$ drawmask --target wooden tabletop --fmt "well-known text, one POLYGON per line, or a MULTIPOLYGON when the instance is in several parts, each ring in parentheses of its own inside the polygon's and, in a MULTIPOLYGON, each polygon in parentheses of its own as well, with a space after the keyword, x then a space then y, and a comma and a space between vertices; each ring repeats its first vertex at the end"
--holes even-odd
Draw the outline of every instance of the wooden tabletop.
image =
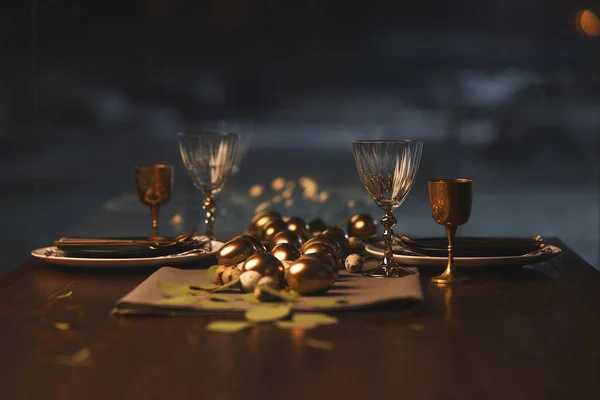
POLYGON ((432 398, 483 399, 600 399, 600 273, 557 240, 552 242, 564 249, 561 255, 544 263, 516 269, 479 272, 470 283, 444 288, 429 283, 428 278, 435 271, 421 271, 426 300, 422 307, 409 315, 393 306, 375 310, 337 314, 340 323, 307 331, 297 330, 285 331, 268 324, 235 334, 206 333, 205 327, 215 316, 161 317, 112 317, 109 312, 116 300, 146 278, 151 271, 105 273, 57 269, 32 259, 0 278, 0 399, 247 399, 427 399, 432 398), (305 346, 308 338, 333 341, 336 349, 322 350, 305 346), (88 356, 64 365, 72 354, 88 348, 88 356), (71 322, 69 330, 58 330, 54 322, 71 322), (53 298, 71 290, 73 295, 60 299, 53 298))

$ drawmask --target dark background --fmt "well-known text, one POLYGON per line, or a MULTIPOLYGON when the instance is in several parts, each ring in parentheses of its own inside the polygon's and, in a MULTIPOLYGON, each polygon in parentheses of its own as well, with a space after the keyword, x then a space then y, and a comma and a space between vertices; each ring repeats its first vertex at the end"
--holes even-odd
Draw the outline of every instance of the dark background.
POLYGON ((174 0, 105 1, 43 0, 4 2, 0 19, 0 186, 2 190, 1 273, 27 258, 30 251, 62 236, 149 235, 149 211, 137 201, 133 184, 134 165, 171 162, 177 170, 173 198, 160 214, 163 235, 199 228, 201 198, 184 174, 177 145, 177 131, 196 129, 229 129, 242 133, 244 149, 238 169, 217 199, 221 207, 216 231, 234 234, 242 231, 257 207, 268 207, 307 218, 322 216, 331 224, 358 210, 380 215, 357 179, 350 144, 356 138, 420 138, 426 142, 417 184, 398 212, 398 231, 416 235, 443 235, 429 214, 426 181, 435 177, 462 176, 476 179, 472 220, 462 228, 462 234, 560 236, 594 266, 599 267, 600 41, 600 24, 587 14, 584 30, 578 25, 578 13, 588 9, 600 16, 599 2, 556 0, 387 1, 286 1, 232 0, 210 1, 174 0), (288 200, 270 186, 278 176, 297 185, 288 200), (303 175, 314 179, 319 187, 303 191, 298 181, 303 175), (255 183, 264 187, 262 194, 252 198, 249 190, 255 183))

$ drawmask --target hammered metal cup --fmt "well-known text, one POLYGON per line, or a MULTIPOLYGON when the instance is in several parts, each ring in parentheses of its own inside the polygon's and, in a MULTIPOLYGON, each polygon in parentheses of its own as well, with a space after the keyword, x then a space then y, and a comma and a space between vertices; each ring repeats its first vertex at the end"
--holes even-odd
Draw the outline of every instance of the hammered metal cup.
POLYGON ((440 275, 432 278, 432 282, 440 284, 448 284, 462 282, 468 280, 468 278, 459 274, 455 269, 453 254, 453 240, 457 231, 457 227, 464 224, 469 220, 471 211, 473 192, 473 181, 470 179, 438 179, 429 181, 429 192, 431 211, 434 220, 439 224, 445 226, 448 240, 448 261, 446 270, 440 275))
POLYGON ((158 237, 158 223, 159 207, 168 203, 171 197, 173 182, 173 167, 169 165, 159 164, 152 166, 141 166, 135 167, 135 180, 139 199, 143 204, 147 205, 151 208, 153 233, 155 237, 158 237))

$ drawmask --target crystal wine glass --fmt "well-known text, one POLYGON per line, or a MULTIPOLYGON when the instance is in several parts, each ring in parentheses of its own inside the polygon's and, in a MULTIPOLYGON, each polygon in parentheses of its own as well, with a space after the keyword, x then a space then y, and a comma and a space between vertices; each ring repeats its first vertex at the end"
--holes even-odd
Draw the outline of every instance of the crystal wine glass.
POLYGON ((183 162, 195 187, 199 189, 205 197, 203 204, 205 228, 205 233, 209 238, 214 239, 214 225, 216 208, 215 197, 222 189, 233 168, 236 158, 239 135, 235 133, 225 132, 200 132, 196 133, 179 133, 179 146, 183 162))
POLYGON ((381 222, 384 229, 385 255, 380 265, 376 268, 365 272, 366 276, 383 277, 401 277, 414 273, 400 266, 393 258, 392 246, 393 240, 393 228, 397 221, 393 214, 394 210, 400 206, 408 194, 415 180, 419 167, 423 145, 422 141, 412 140, 362 140, 353 142, 354 157, 361 182, 375 202, 384 212, 381 222))

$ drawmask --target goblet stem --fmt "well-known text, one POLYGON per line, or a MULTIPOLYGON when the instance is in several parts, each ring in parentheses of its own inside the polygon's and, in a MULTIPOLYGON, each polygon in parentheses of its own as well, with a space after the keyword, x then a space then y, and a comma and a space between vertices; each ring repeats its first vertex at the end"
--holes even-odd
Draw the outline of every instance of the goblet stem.
POLYGON ((396 224, 397 220, 391 211, 386 211, 384 215, 381 219, 381 222, 384 229, 383 234, 384 235, 385 253, 384 258, 381 265, 386 271, 386 273, 389 273, 389 268, 391 268, 395 263, 393 259, 393 251, 392 247, 393 239, 393 228, 396 224))
POLYGON ((212 194, 206 196, 202 207, 204 211, 205 233, 208 238, 214 239, 214 225, 216 208, 216 203, 212 194))
POLYGON ((155 205, 151 206, 152 219, 152 223, 153 231, 155 237, 158 237, 158 223, 159 207, 155 205))
POLYGON ((451 225, 446 225, 446 232, 448 240, 448 261, 446 269, 441 275, 431 278, 432 282, 440 284, 445 284, 462 282, 468 279, 455 271, 454 259, 453 252, 453 240, 456 234, 457 226, 451 225))
POLYGON ((362 275, 373 277, 378 277, 397 278, 413 274, 415 273, 400 266, 393 258, 392 244, 393 242, 393 231, 392 229, 395 225, 397 221, 391 211, 385 211, 385 213, 381 220, 384 231, 385 254, 383 259, 377 268, 365 271, 362 275))

